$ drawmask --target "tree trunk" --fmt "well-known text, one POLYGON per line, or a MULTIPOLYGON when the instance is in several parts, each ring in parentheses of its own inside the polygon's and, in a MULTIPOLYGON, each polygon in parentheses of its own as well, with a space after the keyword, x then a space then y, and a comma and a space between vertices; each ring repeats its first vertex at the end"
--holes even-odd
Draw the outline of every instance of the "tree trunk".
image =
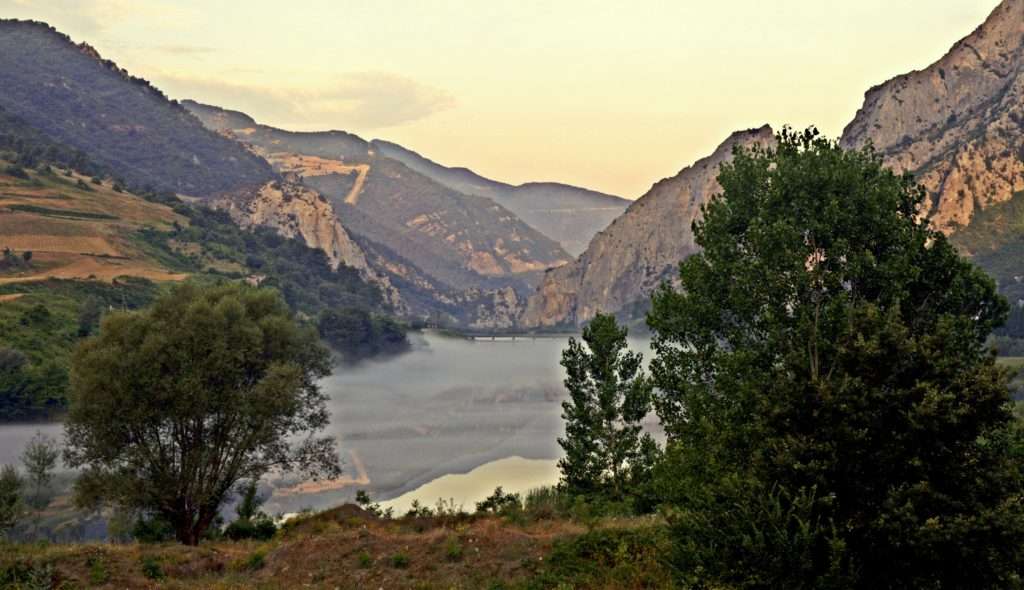
POLYGON ((201 533, 198 529, 195 515, 184 511, 183 513, 175 514, 171 521, 174 527, 176 540, 182 544, 192 546, 198 545, 201 533))

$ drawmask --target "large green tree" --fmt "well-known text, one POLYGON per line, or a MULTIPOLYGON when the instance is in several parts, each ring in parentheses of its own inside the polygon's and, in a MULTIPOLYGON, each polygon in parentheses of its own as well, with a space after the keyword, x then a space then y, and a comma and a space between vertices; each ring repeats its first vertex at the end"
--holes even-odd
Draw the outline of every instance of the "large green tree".
POLYGON ((661 467, 660 486, 677 540, 676 565, 696 583, 744 588, 1006 588, 1019 586, 1024 550, 1021 471, 1010 446, 1007 379, 984 342, 1006 316, 1007 307, 990 278, 961 258, 947 240, 919 215, 926 207, 924 191, 909 177, 891 173, 871 150, 846 151, 811 130, 799 134, 786 130, 776 137, 776 145, 739 149, 720 172, 721 193, 711 200, 693 229, 702 251, 681 263, 679 289, 664 287, 655 295, 648 321, 655 333, 652 371, 658 387, 655 403, 668 435, 668 458, 661 467))
POLYGON ((642 432, 641 422, 651 409, 651 383, 642 370, 642 355, 628 350, 627 329, 618 326, 614 316, 599 314, 583 329, 582 342, 571 338, 567 349, 563 351, 561 364, 566 370, 565 384, 570 397, 562 404, 566 430, 565 436, 558 441, 566 456, 559 461, 563 485, 569 493, 577 495, 599 495, 618 500, 625 499, 634 485, 640 485, 654 451, 654 443, 650 436, 642 432))
POLYGON ((195 545, 214 520, 231 489, 242 479, 255 479, 272 470, 301 470, 313 476, 335 477, 341 472, 333 439, 314 436, 329 423, 324 397, 316 381, 330 372, 329 357, 312 327, 298 325, 277 293, 233 284, 204 288, 189 283, 175 288, 144 311, 107 314, 97 336, 83 341, 73 355, 70 410, 66 422, 67 464, 85 469, 76 486, 82 504, 109 502, 167 520, 173 527, 179 541, 195 545))

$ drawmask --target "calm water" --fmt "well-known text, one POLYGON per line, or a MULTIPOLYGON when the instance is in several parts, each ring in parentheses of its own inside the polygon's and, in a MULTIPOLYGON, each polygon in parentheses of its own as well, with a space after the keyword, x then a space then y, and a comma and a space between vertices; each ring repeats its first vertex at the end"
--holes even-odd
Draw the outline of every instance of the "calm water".
MULTIPOLYGON (((516 491, 552 481, 554 460, 560 457, 556 439, 563 433, 560 403, 564 396, 559 359, 568 338, 506 341, 473 341, 430 334, 413 334, 413 351, 388 360, 340 368, 321 383, 333 416, 328 434, 338 437, 345 465, 345 479, 319 486, 292 478, 275 478, 269 482, 275 491, 265 507, 269 513, 290 512, 306 507, 325 508, 353 498, 357 489, 367 489, 376 500, 392 500, 442 477, 473 472, 468 479, 446 478, 425 489, 420 499, 431 505, 439 497, 454 497, 469 508, 499 484, 516 491), (463 485, 467 492, 458 498, 453 490, 463 485)), ((38 429, 59 437, 60 425, 15 425, 0 427, 0 463, 16 462, 23 445, 38 429)), ((633 340, 630 347, 647 353, 648 341, 633 340)), ((408 495, 396 501, 396 509, 412 499, 408 495)))

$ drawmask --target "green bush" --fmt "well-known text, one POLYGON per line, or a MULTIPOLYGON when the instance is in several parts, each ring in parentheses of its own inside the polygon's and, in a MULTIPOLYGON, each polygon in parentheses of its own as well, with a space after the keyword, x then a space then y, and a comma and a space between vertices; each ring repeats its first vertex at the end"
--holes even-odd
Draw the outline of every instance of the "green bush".
POLYGON ((50 590, 56 586, 56 571, 54 565, 49 563, 42 564, 27 560, 18 560, 3 566, 0 570, 0 588, 8 588, 20 590, 50 590))
POLYGON ((102 585, 107 583, 110 579, 110 573, 106 566, 105 562, 102 555, 93 555, 86 559, 86 564, 89 569, 89 580, 92 585, 102 585))
POLYGON ((497 486, 491 495, 484 500, 476 503, 476 513, 487 513, 505 515, 513 511, 519 511, 522 507, 522 499, 519 493, 506 493, 501 486, 497 486))
POLYGON ((408 555, 404 553, 400 552, 391 556, 390 561, 391 566, 398 569, 404 569, 408 567, 410 563, 410 559, 408 555))
POLYGON ((358 565, 361 569, 366 569, 372 566, 373 560, 372 556, 368 552, 364 550, 359 553, 357 557, 358 565))
POLYGON ((447 561, 452 562, 460 561, 463 556, 463 547, 457 536, 449 536, 445 545, 445 557, 447 561))
POLYGON ((166 542, 174 539, 174 531, 172 525, 165 519, 158 516, 143 515, 137 519, 132 529, 131 534, 132 538, 141 543, 149 544, 166 542))
POLYGON ((224 536, 232 540, 254 539, 257 540, 267 540, 273 537, 277 531, 277 527, 271 518, 262 514, 252 519, 239 519, 230 523, 224 532, 224 536))
POLYGON ((246 561, 246 565, 247 569, 255 571, 263 568, 265 564, 265 552, 261 551, 255 551, 250 555, 246 561))
POLYGON ((569 498, 556 486, 545 486, 547 487, 535 488, 527 491, 524 501, 524 510, 531 519, 540 520, 552 519, 566 514, 569 498))
POLYGON ((165 575, 158 559, 153 556, 142 556, 140 559, 140 563, 142 574, 148 579, 156 581, 164 579, 165 575))
POLYGON ((30 178, 29 177, 25 169, 18 165, 13 164, 7 166, 5 170, 6 174, 13 177, 26 180, 30 178))
POLYGON ((647 588, 670 589, 678 587, 671 568, 664 559, 672 546, 664 527, 645 527, 633 529, 600 529, 566 540, 556 542, 550 555, 545 558, 544 564, 526 586, 531 589, 568 588, 647 588))

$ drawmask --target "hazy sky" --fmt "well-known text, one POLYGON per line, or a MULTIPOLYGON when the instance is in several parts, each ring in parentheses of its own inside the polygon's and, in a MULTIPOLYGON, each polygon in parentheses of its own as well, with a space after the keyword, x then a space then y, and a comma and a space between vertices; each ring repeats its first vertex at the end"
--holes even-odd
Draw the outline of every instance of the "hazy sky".
POLYGON ((893 76, 928 65, 983 21, 998 0, 704 0, 593 2, 581 1, 396 0, 186 1, 154 0, 0 0, 0 16, 43 19, 78 41, 85 40, 132 73, 151 80, 173 98, 193 98, 245 111, 261 122, 292 129, 344 129, 365 137, 391 139, 447 165, 466 165, 487 176, 504 181, 557 180, 637 198, 655 181, 708 154, 730 131, 764 124, 815 125, 836 137, 860 105, 866 89, 893 76))

